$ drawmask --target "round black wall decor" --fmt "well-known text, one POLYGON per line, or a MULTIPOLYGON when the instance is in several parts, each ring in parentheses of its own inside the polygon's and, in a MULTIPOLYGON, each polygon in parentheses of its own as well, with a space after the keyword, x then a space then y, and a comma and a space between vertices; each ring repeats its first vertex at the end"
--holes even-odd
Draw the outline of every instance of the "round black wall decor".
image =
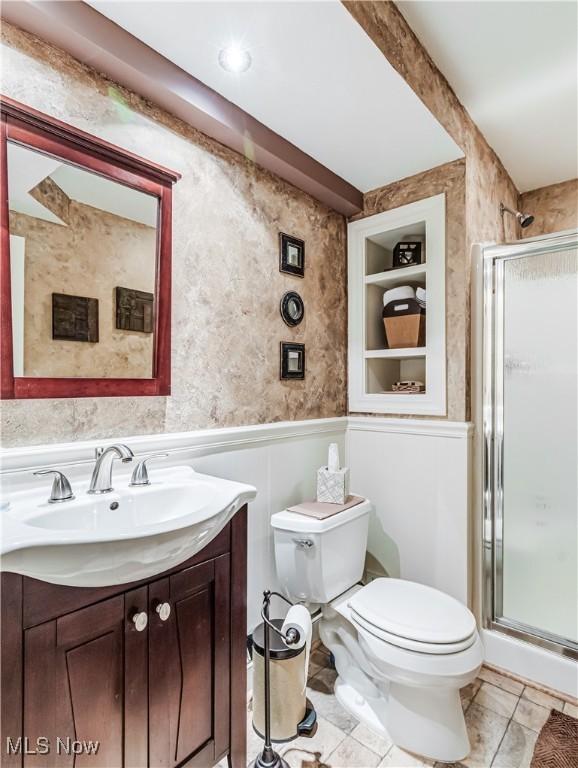
POLYGON ((302 321, 304 314, 304 304, 300 295, 294 291, 288 291, 281 299, 280 309, 281 315, 284 321, 288 326, 293 327, 297 325, 302 321))

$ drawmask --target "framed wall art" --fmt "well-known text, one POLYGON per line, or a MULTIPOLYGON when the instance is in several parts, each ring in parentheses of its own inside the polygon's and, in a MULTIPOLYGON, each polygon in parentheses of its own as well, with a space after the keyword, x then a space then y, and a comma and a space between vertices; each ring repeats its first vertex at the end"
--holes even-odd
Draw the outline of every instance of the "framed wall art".
POLYGON ((304 315, 304 302, 300 295, 294 291, 288 291, 282 297, 280 305, 280 310, 282 318, 289 327, 294 327, 302 322, 304 315))
POLYGON ((305 245, 304 241, 281 232, 280 235, 280 264, 279 268, 281 272, 286 273, 300 277, 304 277, 305 259, 305 245))
POLYGON ((287 342, 281 342, 281 362, 280 366, 281 372, 281 379, 291 380, 292 379, 304 379, 305 375, 305 345, 301 343, 287 342))
POLYGON ((94 298, 83 297, 57 293, 52 293, 52 339, 60 341, 72 341, 98 343, 99 337, 98 300, 94 298))
POLYGON ((153 293, 120 287, 116 287, 116 328, 120 330, 134 331, 146 333, 152 333, 154 329, 154 298, 153 293))

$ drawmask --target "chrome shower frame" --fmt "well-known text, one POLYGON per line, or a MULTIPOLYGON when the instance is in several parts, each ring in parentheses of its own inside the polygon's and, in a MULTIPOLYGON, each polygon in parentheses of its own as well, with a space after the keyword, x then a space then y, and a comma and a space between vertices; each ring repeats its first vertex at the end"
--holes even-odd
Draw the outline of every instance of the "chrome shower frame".
POLYGON ((578 230, 529 239, 511 244, 488 246, 482 248, 483 289, 482 388, 483 460, 483 563, 483 589, 482 606, 484 626, 578 661, 578 644, 568 639, 553 635, 538 628, 507 618, 503 614, 503 538, 504 516, 503 502, 504 468, 503 464, 504 418, 503 404, 504 390, 503 338, 504 324, 504 263, 513 259, 578 248, 578 230))

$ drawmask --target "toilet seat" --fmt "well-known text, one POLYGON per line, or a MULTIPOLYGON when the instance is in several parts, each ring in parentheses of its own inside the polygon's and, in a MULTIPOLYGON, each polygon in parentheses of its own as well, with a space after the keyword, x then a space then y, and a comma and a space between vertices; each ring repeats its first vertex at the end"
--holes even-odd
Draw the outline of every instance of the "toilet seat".
POLYGON ((477 630, 474 616, 465 606, 452 597, 433 588, 413 582, 390 578, 379 578, 354 593, 348 600, 352 621, 378 639, 404 649, 425 654, 450 654, 465 650, 473 644, 477 637, 477 630))
POLYGON ((331 621, 331 616, 339 615, 355 631, 360 643, 375 672, 387 680, 405 681, 408 685, 444 687, 452 686, 458 689, 469 683, 482 663, 483 651, 479 634, 476 629, 473 643, 464 650, 451 653, 426 653, 404 648, 379 638, 356 621, 350 605, 354 597, 365 588, 357 584, 341 596, 330 603, 324 610, 324 620, 331 621))
POLYGON ((475 642, 477 635, 476 631, 468 638, 455 643, 427 643, 398 636, 386 632, 373 625, 351 609, 350 617, 354 624, 370 633, 375 637, 385 642, 403 649, 426 654, 451 654, 468 649, 475 642))

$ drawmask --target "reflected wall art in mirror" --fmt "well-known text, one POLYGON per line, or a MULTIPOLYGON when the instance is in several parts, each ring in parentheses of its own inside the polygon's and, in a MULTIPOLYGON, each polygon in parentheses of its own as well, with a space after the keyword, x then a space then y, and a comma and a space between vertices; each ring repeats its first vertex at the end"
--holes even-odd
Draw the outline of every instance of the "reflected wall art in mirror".
POLYGON ((2 398, 146 395, 168 395, 170 390, 171 214, 172 187, 179 175, 6 98, 1 97, 1 170, 2 301, 0 338, 2 398))

